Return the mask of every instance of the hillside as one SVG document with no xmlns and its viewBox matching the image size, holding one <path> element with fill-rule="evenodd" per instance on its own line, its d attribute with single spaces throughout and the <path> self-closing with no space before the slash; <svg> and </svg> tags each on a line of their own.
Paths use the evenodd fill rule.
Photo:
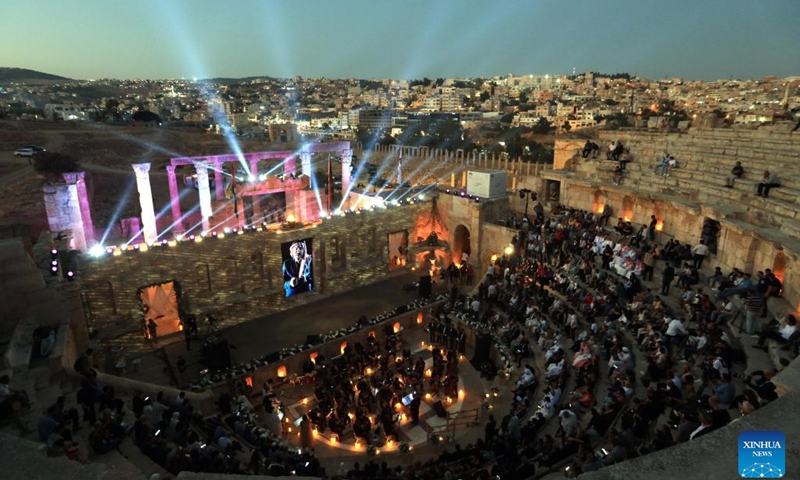
<svg viewBox="0 0 800 480">
<path fill-rule="evenodd" d="M 60 76 L 37 71 L 33 70 L 20 68 L 0 67 L 0 84 L 13 82 L 20 83 L 40 83 L 70 80 L 68 78 Z"/>
</svg>

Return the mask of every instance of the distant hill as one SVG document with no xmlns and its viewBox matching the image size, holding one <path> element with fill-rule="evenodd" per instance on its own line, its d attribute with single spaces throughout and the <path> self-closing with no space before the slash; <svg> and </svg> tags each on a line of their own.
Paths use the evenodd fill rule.
<svg viewBox="0 0 800 480">
<path fill-rule="evenodd" d="M 32 70 L 19 68 L 0 67 L 0 83 L 8 83 L 12 82 L 21 83 L 46 83 L 56 81 L 69 81 L 69 78 Z"/>
</svg>

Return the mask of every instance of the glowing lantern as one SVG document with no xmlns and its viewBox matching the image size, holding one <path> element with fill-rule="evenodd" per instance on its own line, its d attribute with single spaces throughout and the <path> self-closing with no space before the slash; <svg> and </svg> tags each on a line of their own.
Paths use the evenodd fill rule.
<svg viewBox="0 0 800 480">
<path fill-rule="evenodd" d="M 330 439 L 330 443 L 333 444 L 337 443 L 338 440 L 336 436 L 332 435 Z"/>
<path fill-rule="evenodd" d="M 253 386 L 253 380 L 252 376 L 249 376 L 245 378 L 245 382 L 248 387 L 252 388 Z"/>
<path fill-rule="evenodd" d="M 342 342 L 340 346 L 340 353 L 343 355 L 345 352 L 345 350 L 348 345 L 349 344 L 345 341 L 346 342 Z"/>
<path fill-rule="evenodd" d="M 289 223 L 295 223 L 297 222 L 297 218 L 295 214 L 293 213 L 289 213 L 286 218 L 288 224 Z"/>
<path fill-rule="evenodd" d="M 506 255 L 510 255 L 514 253 L 514 247 L 510 245 L 506 247 L 505 246 L 504 252 Z"/>
<path fill-rule="evenodd" d="M 427 378 L 431 378 L 432 376 L 432 371 L 431 369 L 427 369 L 425 372 L 425 377 Z"/>
<path fill-rule="evenodd" d="M 597 213 L 603 214 L 605 207 L 605 205 L 600 205 L 597 209 Z"/>
<path fill-rule="evenodd" d="M 277 371 L 277 374 L 278 378 L 284 378 L 288 375 L 287 374 L 286 366 L 280 366 Z"/>
<path fill-rule="evenodd" d="M 303 405 L 307 405 L 308 403 L 308 398 L 303 398 L 302 403 Z"/>
<path fill-rule="evenodd" d="M 430 393 L 426 393 L 425 395 L 425 399 L 428 400 L 432 399 L 431 398 L 431 394 Z"/>
<path fill-rule="evenodd" d="M 309 355 L 309 359 L 316 365 L 316 358 L 318 357 L 319 353 L 320 352 L 313 352 Z"/>
<path fill-rule="evenodd" d="M 463 389 L 459 389 L 458 394 L 459 398 L 464 398 L 465 393 Z"/>
<path fill-rule="evenodd" d="M 630 222 L 631 220 L 631 218 L 627 215 L 624 216 L 624 221 L 626 222 Z"/>
<path fill-rule="evenodd" d="M 399 322 L 396 322 L 393 326 L 393 331 L 395 334 L 400 333 L 400 332 L 402 328 Z"/>
<path fill-rule="evenodd" d="M 395 409 L 399 411 L 400 410 L 402 409 L 402 404 L 399 402 L 398 401 L 395 405 Z"/>
<path fill-rule="evenodd" d="M 663 231 L 663 220 L 659 219 L 655 227 L 655 230 L 659 232 Z"/>
<path fill-rule="evenodd" d="M 389 439 L 386 444 L 388 448 L 392 448 L 393 446 L 393 440 Z"/>
<path fill-rule="evenodd" d="M 491 262 L 496 262 L 498 258 L 498 255 L 497 254 L 493 254 L 491 257 Z"/>
<path fill-rule="evenodd" d="M 419 325 L 423 323 L 423 319 L 424 317 L 422 312 L 418 312 L 416 319 L 416 323 Z"/>
</svg>

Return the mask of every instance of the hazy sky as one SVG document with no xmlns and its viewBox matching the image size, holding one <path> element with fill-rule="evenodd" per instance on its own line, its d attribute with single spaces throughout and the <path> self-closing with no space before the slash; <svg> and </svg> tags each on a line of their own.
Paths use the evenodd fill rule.
<svg viewBox="0 0 800 480">
<path fill-rule="evenodd" d="M 282 0 L 4 0 L 0 23 L 0 66 L 23 67 L 76 78 L 160 78 L 269 75 L 274 76 L 389 78 L 453 77 L 537 73 L 571 73 L 573 66 L 577 71 L 624 72 L 655 78 L 680 76 L 689 79 L 754 78 L 800 74 L 800 0 Z"/>
</svg>

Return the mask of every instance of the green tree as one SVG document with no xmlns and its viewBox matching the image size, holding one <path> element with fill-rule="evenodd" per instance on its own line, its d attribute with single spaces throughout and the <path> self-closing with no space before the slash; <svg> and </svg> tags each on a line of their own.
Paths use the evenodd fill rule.
<svg viewBox="0 0 800 480">
<path fill-rule="evenodd" d="M 564 125 L 563 123 L 562 127 L 565 132 L 569 132 L 571 129 L 572 128 L 570 122 L 565 120 Z"/>
<path fill-rule="evenodd" d="M 78 162 L 74 157 L 56 152 L 41 152 L 35 155 L 33 164 L 35 171 L 50 177 L 59 177 L 64 173 L 77 172 L 80 167 Z"/>
<path fill-rule="evenodd" d="M 490 93 L 486 91 L 482 91 L 484 92 L 481 92 L 480 97 L 481 102 L 484 102 L 490 99 L 491 97 Z"/>
<path fill-rule="evenodd" d="M 540 118 L 536 124 L 533 129 L 534 133 L 539 134 L 547 134 L 552 130 L 552 126 L 551 122 L 544 117 L 540 117 Z"/>
</svg>

